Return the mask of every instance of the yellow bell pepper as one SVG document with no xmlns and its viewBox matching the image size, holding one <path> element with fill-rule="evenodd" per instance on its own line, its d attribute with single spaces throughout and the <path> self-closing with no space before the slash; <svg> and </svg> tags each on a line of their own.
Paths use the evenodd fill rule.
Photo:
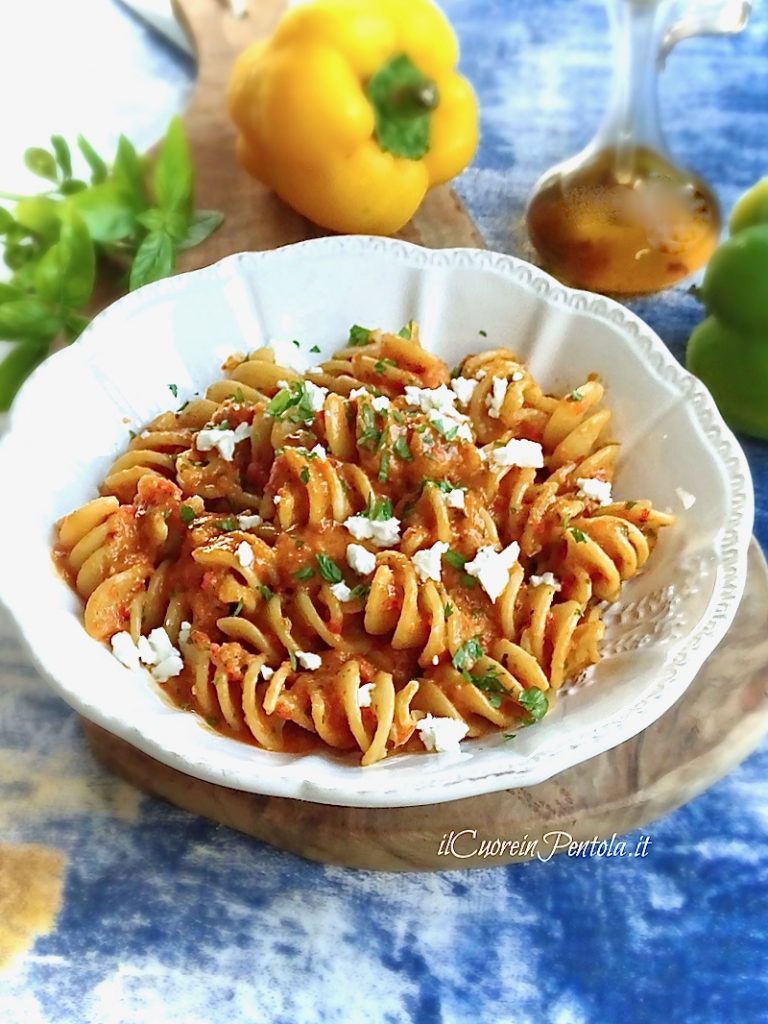
<svg viewBox="0 0 768 1024">
<path fill-rule="evenodd" d="M 316 0 L 288 11 L 269 40 L 250 46 L 236 61 L 229 89 L 229 111 L 239 131 L 237 150 L 242 165 L 296 210 L 323 227 L 340 232 L 390 234 L 400 229 L 414 214 L 430 187 L 455 177 L 471 160 L 477 145 L 477 103 L 470 85 L 456 70 L 458 45 L 450 24 L 431 0 Z"/>
</svg>

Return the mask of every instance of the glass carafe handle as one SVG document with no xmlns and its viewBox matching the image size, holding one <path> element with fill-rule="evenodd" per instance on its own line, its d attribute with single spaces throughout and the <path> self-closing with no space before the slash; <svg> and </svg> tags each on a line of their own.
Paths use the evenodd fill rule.
<svg viewBox="0 0 768 1024">
<path fill-rule="evenodd" d="M 752 11 L 753 4 L 752 0 L 721 0 L 716 3 L 695 3 L 696 11 L 681 18 L 670 26 L 663 38 L 659 54 L 659 66 L 663 67 L 670 52 L 678 43 L 688 38 L 704 35 L 734 35 L 742 31 L 746 26 Z"/>
</svg>

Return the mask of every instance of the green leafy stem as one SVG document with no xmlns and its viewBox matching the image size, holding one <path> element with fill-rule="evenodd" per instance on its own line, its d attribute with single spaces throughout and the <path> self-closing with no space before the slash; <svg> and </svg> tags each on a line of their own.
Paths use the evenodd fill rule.
<svg viewBox="0 0 768 1024">
<path fill-rule="evenodd" d="M 11 210 L 0 204 L 0 240 L 11 279 L 0 282 L 0 340 L 16 343 L 0 365 L 0 411 L 8 408 L 23 381 L 48 354 L 54 341 L 72 342 L 91 321 L 87 312 L 98 284 L 121 273 L 125 284 L 130 291 L 170 275 L 175 269 L 178 253 L 204 242 L 221 224 L 224 216 L 216 211 L 194 210 L 194 170 L 181 119 L 173 118 L 154 158 L 139 155 L 130 141 L 121 135 L 111 167 L 81 134 L 76 144 L 90 171 L 90 182 L 74 177 L 70 147 L 61 135 L 52 135 L 50 149 L 32 147 L 23 154 L 26 167 L 51 185 L 46 191 L 28 197 L 0 191 L 0 201 L 15 203 Z"/>
</svg>

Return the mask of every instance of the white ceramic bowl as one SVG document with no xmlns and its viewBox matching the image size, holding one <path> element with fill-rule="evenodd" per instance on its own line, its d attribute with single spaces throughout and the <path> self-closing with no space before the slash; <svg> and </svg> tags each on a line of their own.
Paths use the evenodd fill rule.
<svg viewBox="0 0 768 1024">
<path fill-rule="evenodd" d="M 435 803 L 535 783 L 623 742 L 653 722 L 679 698 L 730 625 L 743 589 L 753 514 L 753 490 L 745 457 L 704 387 L 675 361 L 658 337 L 639 319 L 612 300 L 566 289 L 544 273 L 517 259 L 481 250 L 433 251 L 382 238 L 341 237 L 318 239 L 270 252 L 238 254 L 205 269 L 152 285 L 120 300 L 99 316 L 76 344 L 45 362 L 26 384 L 13 407 L 9 432 L 0 446 L 0 537 L 0 592 L 41 670 L 61 696 L 81 714 L 157 758 L 191 775 L 243 790 L 343 805 L 397 806 Z M 130 674 L 82 628 L 80 602 L 53 570 L 50 554 L 54 520 L 93 496 L 112 459 L 127 444 L 129 422 L 135 429 L 174 403 L 167 384 L 177 384 L 180 401 L 215 379 L 222 360 L 233 351 L 255 348 L 269 339 L 298 339 L 321 346 L 320 361 L 343 341 L 352 322 L 396 330 L 412 317 L 420 323 L 423 337 L 449 364 L 483 347 L 505 345 L 516 351 L 545 389 L 564 392 L 597 371 L 607 386 L 606 400 L 614 412 L 613 434 L 623 445 L 614 492 L 620 497 L 647 497 L 680 515 L 677 525 L 663 532 L 647 572 L 626 587 L 610 618 L 604 657 L 585 686 L 573 688 L 546 719 L 508 743 L 498 734 L 467 743 L 460 755 L 398 755 L 364 770 L 329 753 L 298 756 L 267 752 L 221 737 L 190 714 L 170 706 L 145 673 Z"/>
</svg>

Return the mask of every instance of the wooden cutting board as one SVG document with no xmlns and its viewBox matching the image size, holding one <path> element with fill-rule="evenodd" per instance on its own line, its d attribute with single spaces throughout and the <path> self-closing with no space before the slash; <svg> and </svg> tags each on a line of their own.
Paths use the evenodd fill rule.
<svg viewBox="0 0 768 1024">
<path fill-rule="evenodd" d="M 236 251 L 268 249 L 328 233 L 287 207 L 274 194 L 246 174 L 234 159 L 235 131 L 226 112 L 227 85 L 235 56 L 251 43 L 272 31 L 286 5 L 284 0 L 250 0 L 246 17 L 236 18 L 226 6 L 214 0 L 175 0 L 174 7 L 195 48 L 199 65 L 198 82 L 184 119 L 197 172 L 196 206 L 221 210 L 227 216 L 223 227 L 203 245 L 184 254 L 179 269 L 189 270 L 204 266 Z M 398 237 L 433 248 L 455 247 L 485 247 L 480 234 L 454 190 L 444 185 L 431 191 L 419 211 Z"/>
<path fill-rule="evenodd" d="M 768 731 L 768 569 L 757 544 L 753 542 L 746 595 L 731 631 L 684 696 L 665 716 L 637 737 L 543 784 L 429 807 L 382 809 L 344 808 L 243 793 L 197 780 L 166 766 L 87 721 L 82 726 L 96 756 L 109 769 L 146 791 L 178 806 L 305 857 L 329 863 L 383 870 L 427 870 L 484 867 L 547 855 L 554 841 L 544 837 L 557 832 L 580 841 L 626 833 L 691 799 L 744 758 Z M 322 231 L 289 209 L 239 168 L 233 157 L 234 133 L 225 111 L 226 87 L 234 54 L 273 27 L 284 6 L 279 0 L 260 0 L 250 5 L 250 17 L 238 20 L 215 0 L 183 0 L 179 15 L 194 41 L 199 59 L 199 81 L 185 120 L 198 171 L 197 206 L 222 210 L 227 218 L 223 228 L 202 246 L 185 254 L 180 270 L 194 269 L 237 251 L 266 249 L 320 235 Z M 400 237 L 431 247 L 483 246 L 483 241 L 466 210 L 450 187 L 435 189 Z M 538 844 L 486 857 L 479 851 L 481 840 L 526 840 Z"/>
</svg>

